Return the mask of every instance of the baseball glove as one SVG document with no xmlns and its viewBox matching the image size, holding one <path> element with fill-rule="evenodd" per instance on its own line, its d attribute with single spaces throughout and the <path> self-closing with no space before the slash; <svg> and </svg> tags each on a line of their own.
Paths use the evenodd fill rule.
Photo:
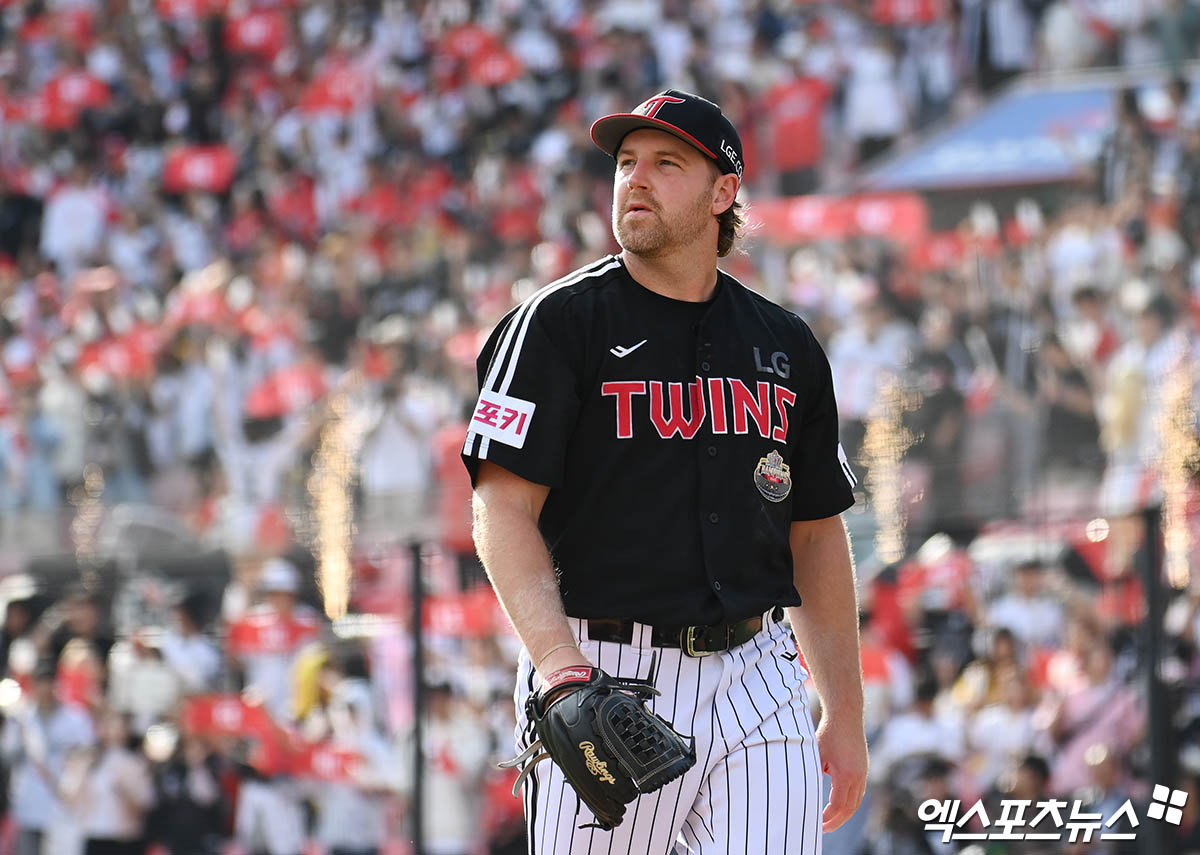
<svg viewBox="0 0 1200 855">
<path fill-rule="evenodd" d="M 685 773 L 696 761 L 694 738 L 681 736 L 670 724 L 647 708 L 644 701 L 658 693 L 651 682 L 612 677 L 596 667 L 563 668 L 547 677 L 545 685 L 527 699 L 526 711 L 535 740 L 520 756 L 499 765 L 510 768 L 527 762 L 513 787 L 514 797 L 536 764 L 548 757 L 555 761 L 578 795 L 596 817 L 596 822 L 581 826 L 611 830 L 622 822 L 626 805 L 642 794 L 655 791 Z"/>
</svg>

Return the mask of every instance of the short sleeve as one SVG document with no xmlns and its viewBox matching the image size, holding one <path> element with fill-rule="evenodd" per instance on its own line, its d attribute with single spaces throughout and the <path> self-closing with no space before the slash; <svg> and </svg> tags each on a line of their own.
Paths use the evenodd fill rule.
<svg viewBox="0 0 1200 855">
<path fill-rule="evenodd" d="M 792 455 L 791 472 L 795 488 L 792 492 L 792 521 L 823 519 L 839 514 L 854 504 L 853 489 L 858 483 L 839 441 L 838 428 L 839 423 L 830 366 L 824 351 L 809 331 L 805 330 L 808 340 L 810 386 L 800 418 L 797 444 Z"/>
<path fill-rule="evenodd" d="M 580 410 L 576 372 L 553 335 L 549 310 L 532 299 L 509 314 L 496 327 L 476 362 L 480 393 L 469 424 L 462 457 L 475 485 L 481 461 L 488 460 L 527 480 L 553 488 L 562 484 L 566 450 Z"/>
</svg>

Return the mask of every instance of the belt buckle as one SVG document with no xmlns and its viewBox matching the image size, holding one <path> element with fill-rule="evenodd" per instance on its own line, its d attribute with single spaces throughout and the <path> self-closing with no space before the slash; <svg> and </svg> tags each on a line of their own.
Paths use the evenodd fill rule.
<svg viewBox="0 0 1200 855">
<path fill-rule="evenodd" d="M 696 650 L 694 646 L 695 638 L 695 633 L 697 629 L 703 629 L 703 627 L 689 626 L 683 630 L 683 646 L 685 654 L 691 657 L 696 658 L 711 655 L 717 651 Z"/>
</svg>

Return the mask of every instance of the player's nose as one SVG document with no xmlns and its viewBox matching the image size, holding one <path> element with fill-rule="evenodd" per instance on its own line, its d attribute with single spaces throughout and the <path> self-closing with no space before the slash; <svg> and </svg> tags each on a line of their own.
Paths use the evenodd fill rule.
<svg viewBox="0 0 1200 855">
<path fill-rule="evenodd" d="M 639 158 L 635 160 L 631 167 L 626 173 L 626 183 L 630 188 L 649 189 L 649 179 L 651 168 L 651 164 L 648 160 Z"/>
</svg>

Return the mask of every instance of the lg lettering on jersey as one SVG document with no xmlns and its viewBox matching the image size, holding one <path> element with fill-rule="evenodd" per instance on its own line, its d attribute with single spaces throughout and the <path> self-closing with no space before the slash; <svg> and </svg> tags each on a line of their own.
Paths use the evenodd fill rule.
<svg viewBox="0 0 1200 855">
<path fill-rule="evenodd" d="M 493 392 L 484 392 L 480 397 L 469 429 L 478 434 L 519 449 L 523 448 L 536 406 L 533 402 Z"/>
<path fill-rule="evenodd" d="M 771 354 L 769 364 L 764 365 L 758 347 L 753 348 L 756 369 L 758 372 L 778 375 L 780 377 L 786 379 L 790 376 L 790 364 L 786 352 L 778 351 Z"/>
<path fill-rule="evenodd" d="M 617 439 L 632 439 L 635 433 L 635 422 L 643 426 L 648 421 L 663 440 L 678 435 L 684 439 L 693 439 L 707 421 L 713 434 L 749 434 L 752 427 L 761 437 L 781 442 L 787 442 L 789 409 L 796 403 L 796 393 L 781 385 L 759 381 L 753 391 L 739 378 L 699 378 L 687 384 L 687 406 L 683 382 L 643 381 L 611 381 L 601 384 L 601 395 L 615 398 L 615 424 Z"/>
</svg>

